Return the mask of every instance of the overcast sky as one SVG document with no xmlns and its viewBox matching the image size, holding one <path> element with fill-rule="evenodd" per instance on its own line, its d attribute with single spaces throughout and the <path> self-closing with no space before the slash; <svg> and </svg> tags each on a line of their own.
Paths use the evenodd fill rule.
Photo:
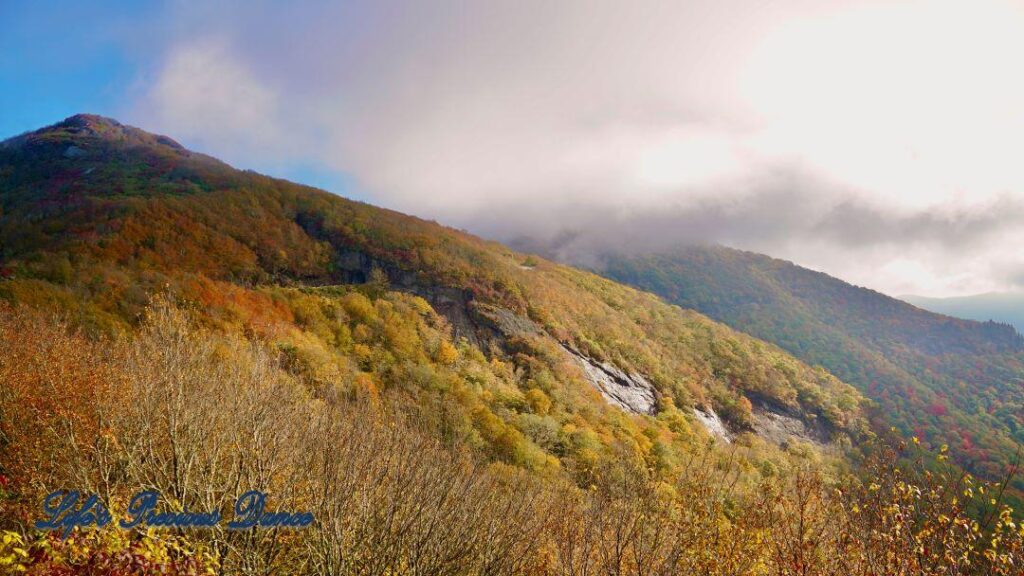
<svg viewBox="0 0 1024 576">
<path fill-rule="evenodd" d="M 74 30 L 65 42 L 18 59 L 0 56 L 0 103 L 13 112 L 0 128 L 26 127 L 45 111 L 90 109 L 175 138 L 238 166 L 290 177 L 502 240 L 558 241 L 562 256 L 582 262 L 606 249 L 654 250 L 688 241 L 718 242 L 778 256 L 890 294 L 954 295 L 1024 288 L 1024 22 L 1024 3 L 977 0 L 959 2 L 705 1 L 504 0 L 459 2 L 365 0 L 358 2 L 246 2 L 230 3 L 169 2 L 130 8 L 115 1 L 77 11 L 71 3 L 43 2 L 16 11 L 0 1 L 0 47 L 28 54 L 35 32 L 64 25 Z M 48 106 L 31 92 L 73 73 L 81 85 Z"/>
</svg>

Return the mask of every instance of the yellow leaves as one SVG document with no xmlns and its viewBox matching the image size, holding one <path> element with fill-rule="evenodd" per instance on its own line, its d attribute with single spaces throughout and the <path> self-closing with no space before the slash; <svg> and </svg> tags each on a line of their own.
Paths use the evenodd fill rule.
<svg viewBox="0 0 1024 576">
<path fill-rule="evenodd" d="M 368 346 L 364 344 L 356 344 L 353 348 L 353 353 L 354 355 L 360 363 L 365 363 L 369 361 L 372 357 L 373 353 L 372 349 Z"/>
<path fill-rule="evenodd" d="M 367 324 L 359 323 L 352 331 L 352 336 L 356 342 L 363 343 L 368 343 L 373 341 L 375 337 L 374 332 Z"/>
<path fill-rule="evenodd" d="M 411 308 L 417 313 L 422 316 L 430 315 L 434 310 L 427 301 L 421 297 L 417 296 L 411 296 L 409 300 Z"/>
<path fill-rule="evenodd" d="M 548 490 L 566 480 L 565 489 L 588 506 L 640 477 L 647 478 L 651 507 L 615 492 L 611 497 L 627 508 L 637 505 L 635 519 L 671 537 L 676 529 L 695 539 L 686 542 L 679 557 L 703 557 L 721 573 L 791 573 L 771 551 L 793 525 L 794 502 L 784 461 L 762 451 L 749 461 L 715 461 L 721 454 L 708 451 L 710 473 L 694 489 L 678 483 L 689 435 L 687 420 L 668 396 L 657 418 L 645 418 L 640 425 L 625 415 L 611 421 L 572 404 L 575 393 L 543 356 L 524 351 L 525 359 L 491 351 L 491 359 L 469 344 L 451 345 L 445 324 L 438 327 L 390 294 L 384 296 L 393 306 L 376 305 L 359 311 L 363 296 L 352 297 L 342 319 L 340 296 L 334 296 L 332 321 L 353 328 L 355 341 L 343 349 L 324 347 L 328 353 L 341 355 L 343 369 L 331 383 L 346 394 L 323 396 L 341 404 L 353 396 L 378 396 L 378 385 L 404 402 L 418 402 L 427 390 L 443 413 L 438 419 L 453 438 L 466 437 L 479 455 L 501 459 L 536 488 L 556 523 L 566 517 L 575 530 L 584 530 L 593 517 L 569 515 L 569 504 Z M 989 534 L 979 535 L 977 526 L 968 522 L 940 472 L 908 471 L 888 460 L 869 486 L 824 483 L 806 488 L 808 521 L 833 533 L 820 541 L 821 557 L 802 559 L 808 569 L 828 573 L 830 567 L 815 562 L 837 562 L 836 558 L 861 558 L 876 553 L 884 557 L 911 557 L 916 545 L 918 553 L 955 559 L 961 564 L 985 562 L 970 546 L 986 547 Z M 202 559 L 202 548 L 160 531 L 147 533 L 137 549 L 140 557 L 153 562 L 184 555 Z M 422 482 L 459 477 L 455 465 L 432 467 L 445 454 L 423 443 L 407 455 L 427 454 L 417 465 L 431 474 L 407 476 L 401 492 L 414 501 Z M 96 550 L 129 549 L 130 542 L 94 541 L 77 532 L 73 551 L 79 559 Z M 404 338 L 415 345 L 416 358 L 396 360 L 383 345 L 397 344 Z M 312 467 L 300 469 L 296 490 L 315 489 L 323 480 Z M 288 445 L 306 456 L 345 440 L 341 435 L 331 435 L 326 444 Z M 737 472 L 739 490 L 722 497 L 715 478 Z M 534 534 L 541 548 L 555 551 L 554 564 L 562 542 L 547 531 Z M 390 504 L 388 499 L 374 500 L 372 484 L 359 497 L 369 511 Z M 395 457 L 399 443 L 365 449 L 374 457 Z M 749 483 L 751 477 L 770 485 L 771 495 L 760 501 Z M 635 458 L 637 474 L 616 474 L 613 465 Z M 388 422 L 382 426 L 390 437 L 403 440 L 403 423 Z M 780 465 L 771 473 L 745 475 L 758 468 L 758 459 Z M 328 543 L 344 554 L 354 536 L 348 534 Z M 25 546 L 3 548 L 13 563 L 24 556 Z M 237 351 L 230 347 L 210 360 L 231 363 Z M 684 530 L 713 532 L 723 535 L 715 543 Z M 840 541 L 844 528 L 870 542 Z M 358 464 L 348 452 L 338 451 L 341 466 Z M 511 520 L 501 516 L 490 525 L 515 528 Z M 521 495 L 495 491 L 495 502 Z M 686 567 L 668 566 L 663 573 L 688 573 Z M 727 547 L 740 552 L 741 560 L 725 558 Z M 944 533 L 963 540 L 963 545 L 946 543 Z M 238 444 L 216 443 L 218 449 L 237 450 Z M 210 561 L 193 573 L 213 573 Z M 348 351 L 362 363 L 362 372 L 347 356 Z M 1004 533 L 1016 529 L 1010 520 L 1005 521 Z M 384 482 L 398 481 L 390 474 L 378 476 Z M 951 498 L 936 508 L 927 508 L 941 498 Z M 364 430 L 357 426 L 353 439 L 362 438 Z M 97 426 L 102 436 L 117 432 Z M 309 339 L 324 338 L 306 330 Z M 610 532 L 598 532 L 595 538 L 606 538 Z M 523 422 L 540 423 L 533 429 Z M 917 521 L 927 509 L 925 522 Z"/>
<path fill-rule="evenodd" d="M 459 354 L 458 350 L 452 344 L 445 340 L 442 340 L 439 344 L 435 356 L 435 360 L 439 363 L 446 366 L 451 366 L 458 360 Z"/>
<path fill-rule="evenodd" d="M 22 572 L 26 571 L 26 567 L 25 563 L 29 557 L 28 552 L 26 551 L 24 542 L 20 534 L 12 531 L 3 531 L 0 541 L 0 567 L 3 567 L 3 572 Z"/>
<path fill-rule="evenodd" d="M 351 292 L 343 297 L 341 301 L 343 309 L 350 317 L 359 322 L 368 323 L 376 319 L 377 315 L 376 310 L 372 302 L 365 296 L 357 292 Z"/>
<path fill-rule="evenodd" d="M 541 390 L 536 388 L 531 388 L 525 393 L 525 397 L 528 404 L 533 412 L 539 415 L 544 416 L 548 414 L 552 405 L 550 398 Z"/>
</svg>

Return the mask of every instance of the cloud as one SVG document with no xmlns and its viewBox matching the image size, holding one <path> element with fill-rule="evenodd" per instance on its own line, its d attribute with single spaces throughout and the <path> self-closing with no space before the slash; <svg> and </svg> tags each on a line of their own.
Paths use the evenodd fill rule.
<svg viewBox="0 0 1024 576">
<path fill-rule="evenodd" d="M 1006 233 L 1024 225 L 1024 205 L 1015 199 L 1004 197 L 987 205 L 968 207 L 938 207 L 896 212 L 854 200 L 845 201 L 829 211 L 809 231 L 811 235 L 849 247 L 879 245 L 910 246 L 920 244 L 931 244 L 959 252 L 976 248 L 987 240 L 1001 237 Z"/>
<path fill-rule="evenodd" d="M 562 260 L 593 265 L 603 253 L 634 254 L 669 250 L 680 245 L 720 243 L 774 253 L 799 251 L 812 243 L 833 253 L 868 252 L 891 254 L 940 249 L 948 258 L 968 256 L 1002 241 L 1006 234 L 1024 230 L 1024 202 L 1005 197 L 984 207 L 966 210 L 941 207 L 909 210 L 893 210 L 806 175 L 779 173 L 761 175 L 754 183 L 736 183 L 744 192 L 728 193 L 717 187 L 718 196 L 707 195 L 696 201 L 637 208 L 627 211 L 600 205 L 544 205 L 531 210 L 510 206 L 495 206 L 490 215 L 481 212 L 474 217 L 476 225 L 525 249 L 549 253 Z"/>
<path fill-rule="evenodd" d="M 994 269 L 994 273 L 1008 283 L 1010 287 L 1018 291 L 1024 290 L 1024 259 L 1020 259 L 1014 262 L 1010 262 L 1002 263 Z"/>
<path fill-rule="evenodd" d="M 763 173 L 727 186 L 715 185 L 714 192 L 694 191 L 695 200 L 625 209 L 600 204 L 554 202 L 528 208 L 498 204 L 467 218 L 478 228 L 522 251 L 538 252 L 565 262 L 600 269 L 609 254 L 630 255 L 667 251 L 689 244 L 722 244 L 781 257 L 854 283 L 894 294 L 968 294 L 1024 287 L 1024 262 L 1017 248 L 1024 240 L 1024 200 L 1007 196 L 968 209 L 945 205 L 921 208 L 893 208 L 811 175 L 782 170 Z"/>
<path fill-rule="evenodd" d="M 149 88 L 136 114 L 146 117 L 148 126 L 152 129 L 174 134 L 204 149 L 215 150 L 225 155 L 227 159 L 249 163 L 253 154 L 267 158 L 288 155 L 287 141 L 294 136 L 285 127 L 280 92 L 257 79 L 248 64 L 233 55 L 225 39 L 203 38 L 174 46 L 162 62 L 155 82 Z"/>
<path fill-rule="evenodd" d="M 1024 146 L 1024 77 L 1012 73 L 1024 48 L 1024 11 L 1011 2 L 869 2 L 784 0 L 755 6 L 734 0 L 625 3 L 609 0 L 454 2 L 375 1 L 278 3 L 260 0 L 212 5 L 169 3 L 160 62 L 130 119 L 145 127 L 153 126 L 235 163 L 271 171 L 283 162 L 311 163 L 348 175 L 371 201 L 505 240 L 559 238 L 577 251 L 608 236 L 638 248 L 687 241 L 716 241 L 780 255 L 893 292 L 949 293 L 1005 285 L 1006 279 L 991 271 L 992 263 L 1010 260 L 1024 194 L 1024 166 L 1016 156 Z"/>
</svg>

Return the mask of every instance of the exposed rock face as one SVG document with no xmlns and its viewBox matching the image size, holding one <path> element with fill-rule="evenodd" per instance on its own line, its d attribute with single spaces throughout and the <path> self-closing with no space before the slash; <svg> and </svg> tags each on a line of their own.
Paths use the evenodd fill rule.
<svg viewBox="0 0 1024 576">
<path fill-rule="evenodd" d="M 338 274 L 342 282 L 352 284 L 361 284 L 367 282 L 370 278 L 370 274 L 373 269 L 379 269 L 385 273 L 389 281 L 394 289 L 408 291 L 417 286 L 416 274 L 386 263 L 376 260 L 360 251 L 354 250 L 340 251 L 337 258 Z"/>
<path fill-rule="evenodd" d="M 492 328 L 505 337 L 534 336 L 543 334 L 541 328 L 531 320 L 506 309 L 491 305 L 478 302 L 471 302 L 470 307 L 475 316 L 483 323 Z"/>
<path fill-rule="evenodd" d="M 406 290 L 419 296 L 428 301 L 436 312 L 447 319 L 452 328 L 454 338 L 464 338 L 477 347 L 481 347 L 483 342 L 494 336 L 480 327 L 471 312 L 472 299 L 470 294 L 463 290 L 455 288 L 435 286 L 436 287 L 422 287 L 406 288 Z"/>
<path fill-rule="evenodd" d="M 726 443 L 731 443 L 731 436 L 723 421 L 711 407 L 703 408 L 694 408 L 694 414 L 697 419 L 713 436 L 722 440 Z"/>
<path fill-rule="evenodd" d="M 85 150 L 75 145 L 72 145 L 67 147 L 63 154 L 64 157 L 71 159 L 83 156 L 87 154 Z"/>
<path fill-rule="evenodd" d="M 481 343 L 488 343 L 510 351 L 509 343 L 514 339 L 523 338 L 549 337 L 543 328 L 527 317 L 518 314 L 510 310 L 471 299 L 467 304 L 467 309 L 474 326 L 476 337 Z"/>
<path fill-rule="evenodd" d="M 609 363 L 605 362 L 599 363 L 583 354 L 563 344 L 562 347 L 579 362 L 587 378 L 610 404 L 632 413 L 652 415 L 656 410 L 656 392 L 654 386 L 641 375 L 628 373 Z"/>
<path fill-rule="evenodd" d="M 347 283 L 364 283 L 369 280 L 371 271 L 376 268 L 386 273 L 392 289 L 406 291 L 420 296 L 427 300 L 435 310 L 449 321 L 456 337 L 462 337 L 481 348 L 486 344 L 504 345 L 510 338 L 543 335 L 544 331 L 533 321 L 504 308 L 475 301 L 470 293 L 456 288 L 421 285 L 415 274 L 375 260 L 360 251 L 339 252 L 337 262 L 340 279 Z M 609 403 L 631 413 L 653 415 L 656 411 L 657 392 L 653 385 L 641 375 L 629 373 L 607 362 L 598 362 L 563 344 L 563 348 L 580 364 L 587 379 Z"/>
<path fill-rule="evenodd" d="M 580 364 L 588 381 L 596 388 L 609 403 L 631 413 L 653 415 L 656 411 L 656 391 L 653 385 L 641 375 L 629 373 L 607 362 L 600 363 L 561 343 L 562 348 Z M 530 319 L 503 308 L 467 299 L 447 310 L 428 298 L 438 311 L 447 317 L 459 333 L 460 317 L 465 316 L 465 330 L 478 342 L 493 341 L 504 342 L 511 338 L 544 335 L 544 330 Z"/>
<path fill-rule="evenodd" d="M 510 337 L 528 334 L 539 334 L 543 332 L 532 321 L 508 310 L 474 301 L 472 293 L 463 289 L 424 283 L 415 273 L 375 259 L 357 250 L 339 252 L 336 262 L 338 266 L 337 274 L 341 283 L 360 284 L 368 282 L 374 269 L 382 271 L 388 279 L 390 289 L 411 293 L 421 297 L 428 301 L 437 313 L 445 317 L 450 322 L 455 338 L 463 338 L 480 348 L 486 348 L 489 343 L 501 344 Z"/>
<path fill-rule="evenodd" d="M 814 444 L 821 446 L 827 444 L 829 439 L 827 433 L 818 426 L 810 426 L 795 416 L 779 411 L 773 410 L 771 406 L 759 405 L 753 411 L 753 424 L 754 432 L 759 436 L 782 447 L 786 447 L 798 441 Z"/>
<path fill-rule="evenodd" d="M 339 253 L 337 262 L 340 279 L 347 283 L 366 283 L 374 268 L 385 272 L 392 289 L 413 293 L 426 299 L 435 310 L 449 321 L 456 337 L 466 338 L 471 343 L 482 348 L 492 345 L 503 347 L 510 338 L 545 335 L 544 330 L 530 319 L 500 307 L 475 301 L 472 294 L 462 289 L 422 284 L 414 273 L 374 259 L 359 251 L 352 250 Z M 652 415 L 656 413 L 657 391 L 644 376 L 627 372 L 608 362 L 599 362 L 564 344 L 559 344 L 580 365 L 586 378 L 601 394 L 608 403 L 630 413 Z M 828 433 L 819 426 L 806 424 L 784 407 L 771 405 L 754 396 L 753 432 L 764 439 L 784 447 L 798 441 L 824 445 L 828 443 Z M 727 443 L 731 443 L 733 435 L 714 409 L 709 406 L 694 409 L 695 418 L 714 436 Z"/>
<path fill-rule="evenodd" d="M 813 421 L 808 423 L 800 419 L 797 414 L 786 408 L 768 403 L 755 396 L 752 428 L 741 431 L 749 431 L 767 441 L 784 448 L 798 442 L 814 444 L 820 447 L 830 443 L 829 432 L 821 425 Z M 695 417 L 712 435 L 729 443 L 733 439 L 733 434 L 723 421 L 711 407 L 693 409 Z"/>
</svg>

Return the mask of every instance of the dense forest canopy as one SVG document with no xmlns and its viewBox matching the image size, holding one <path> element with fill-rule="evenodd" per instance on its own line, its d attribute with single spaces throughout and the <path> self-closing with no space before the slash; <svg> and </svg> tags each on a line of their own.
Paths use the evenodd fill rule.
<svg viewBox="0 0 1024 576">
<path fill-rule="evenodd" d="M 917 436 L 936 445 L 948 444 L 955 459 L 972 471 L 997 478 L 1024 446 L 1024 339 L 1011 325 L 957 319 L 922 310 L 904 302 L 777 259 L 722 247 L 688 247 L 669 252 L 641 257 L 611 257 L 603 272 L 609 277 L 663 296 L 666 300 L 702 312 L 737 329 L 776 344 L 807 363 L 823 366 L 879 404 L 879 414 L 903 433 Z"/>
</svg>

